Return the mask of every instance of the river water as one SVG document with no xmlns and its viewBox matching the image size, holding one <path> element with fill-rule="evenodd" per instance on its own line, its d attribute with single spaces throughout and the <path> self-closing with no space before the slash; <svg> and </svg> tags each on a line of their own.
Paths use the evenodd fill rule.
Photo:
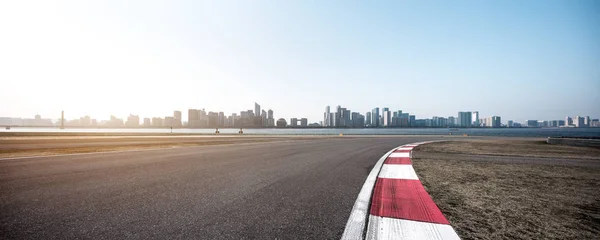
<svg viewBox="0 0 600 240">
<path fill-rule="evenodd" d="M 275 135 L 336 135 L 340 134 L 349 135 L 450 135 L 448 134 L 459 135 L 466 134 L 470 136 L 503 136 L 526 137 L 553 137 L 557 136 L 578 137 L 600 137 L 600 128 L 468 128 L 464 129 L 432 128 L 356 128 L 342 129 L 320 128 L 310 129 L 312 128 L 298 129 L 284 128 L 286 129 L 244 129 L 244 134 Z M 163 128 L 71 128 L 61 129 L 57 128 L 25 127 L 12 127 L 9 131 L 1 127 L 0 132 L 28 132 L 51 133 L 62 132 L 77 133 L 171 133 L 171 129 Z M 182 129 L 172 129 L 172 133 L 201 134 L 213 134 L 216 129 L 194 129 L 180 128 Z M 219 129 L 221 134 L 237 134 L 239 129 L 224 129 Z"/>
</svg>

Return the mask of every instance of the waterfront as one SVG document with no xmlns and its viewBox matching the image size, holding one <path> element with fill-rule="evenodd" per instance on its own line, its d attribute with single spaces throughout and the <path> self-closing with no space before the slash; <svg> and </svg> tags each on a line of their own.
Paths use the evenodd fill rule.
<svg viewBox="0 0 600 240">
<path fill-rule="evenodd" d="M 560 136 L 571 137 L 600 137 L 600 128 L 462 128 L 458 129 L 440 128 L 306 128 L 302 129 L 296 128 L 285 128 L 281 129 L 265 128 L 260 129 L 243 129 L 244 134 L 259 135 L 337 135 L 341 134 L 346 135 L 451 135 L 459 135 L 466 134 L 470 136 L 496 136 L 519 137 L 556 137 Z M 4 128 L 0 129 L 0 133 L 17 133 L 21 132 L 26 133 L 120 133 L 146 133 L 150 134 L 155 133 L 160 134 L 171 133 L 171 130 L 167 128 L 71 128 L 61 129 L 57 128 L 27 127 L 13 127 L 9 130 Z M 214 134 L 216 129 L 201 129 L 173 128 L 172 133 L 177 134 Z M 238 134 L 239 129 L 227 128 L 219 128 L 220 134 Z"/>
</svg>

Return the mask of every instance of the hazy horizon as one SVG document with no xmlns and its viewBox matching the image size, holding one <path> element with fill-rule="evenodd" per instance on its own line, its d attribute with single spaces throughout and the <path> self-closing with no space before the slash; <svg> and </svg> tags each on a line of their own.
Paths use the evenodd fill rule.
<svg viewBox="0 0 600 240">
<path fill-rule="evenodd" d="M 307 117 L 310 123 L 322 121 L 325 106 L 341 106 L 363 114 L 375 107 L 403 110 L 422 118 L 456 116 L 458 111 L 480 111 L 480 117 L 501 116 L 503 121 L 559 120 L 569 116 L 600 116 L 600 1 L 591 1 L 405 2 L 392 1 L 364 2 L 329 1 L 325 2 L 284 1 L 167 1 L 161 2 L 127 1 L 80 2 L 6 1 L 0 3 L 0 79 L 0 117 L 32 117 L 38 113 L 44 118 L 59 119 L 61 109 L 69 120 L 87 115 L 100 120 L 114 115 L 122 119 L 131 114 L 147 117 L 171 116 L 174 110 L 181 110 L 185 121 L 189 107 L 228 114 L 254 108 L 255 101 L 264 109 L 273 109 L 275 118 Z"/>
</svg>

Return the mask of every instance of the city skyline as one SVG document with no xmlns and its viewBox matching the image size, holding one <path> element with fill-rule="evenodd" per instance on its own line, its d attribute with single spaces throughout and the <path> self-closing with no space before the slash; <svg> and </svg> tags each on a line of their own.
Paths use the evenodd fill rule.
<svg viewBox="0 0 600 240">
<path fill-rule="evenodd" d="M 242 2 L 215 1 L 115 2 L 40 2 L 5 1 L 0 4 L 0 62 L 2 85 L 0 91 L 0 116 L 28 117 L 34 114 L 55 118 L 64 109 L 69 119 L 84 116 L 126 116 L 131 113 L 142 116 L 164 116 L 176 109 L 183 111 L 190 108 L 216 109 L 227 113 L 238 112 L 240 104 L 255 101 L 268 105 L 286 119 L 299 115 L 314 120 L 323 118 L 320 109 L 329 102 L 351 107 L 363 113 L 378 105 L 416 113 L 424 117 L 449 116 L 461 109 L 476 109 L 486 115 L 497 115 L 520 121 L 531 119 L 561 119 L 568 115 L 599 115 L 600 87 L 598 64 L 600 58 L 599 1 L 522 1 L 432 3 L 385 1 L 374 4 L 363 2 L 314 3 L 301 1 L 271 2 L 264 1 Z"/>
<path fill-rule="evenodd" d="M 64 117 L 64 111 L 60 111 L 67 127 L 80 126 L 91 127 L 95 126 L 130 127 L 174 127 L 179 128 L 252 127 L 271 128 L 282 125 L 293 127 L 393 127 L 494 127 L 561 127 L 565 126 L 580 127 L 599 127 L 598 119 L 590 116 L 578 115 L 574 117 L 568 116 L 563 120 L 554 119 L 538 120 L 529 119 L 520 121 L 496 115 L 480 116 L 479 111 L 458 111 L 456 115 L 444 116 L 438 115 L 430 117 L 419 116 L 399 109 L 391 109 L 387 107 L 376 107 L 364 113 L 353 111 L 338 104 L 332 112 L 330 105 L 326 106 L 321 120 L 310 120 L 304 117 L 275 117 L 272 109 L 262 109 L 260 104 L 254 101 L 254 109 L 243 110 L 229 114 L 221 111 L 212 111 L 201 108 L 196 109 L 191 108 L 186 111 L 174 110 L 171 116 L 141 116 L 130 113 L 126 118 L 120 118 L 111 114 L 109 119 L 99 119 L 86 115 L 75 119 Z M 43 118 L 37 113 L 34 119 L 0 116 L 0 125 L 15 126 L 55 126 L 60 125 L 61 119 Z"/>
</svg>

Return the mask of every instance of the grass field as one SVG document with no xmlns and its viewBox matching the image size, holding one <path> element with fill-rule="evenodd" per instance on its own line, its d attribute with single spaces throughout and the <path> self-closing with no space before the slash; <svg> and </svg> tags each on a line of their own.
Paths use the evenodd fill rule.
<svg viewBox="0 0 600 240">
<path fill-rule="evenodd" d="M 414 168 L 431 196 L 463 239 L 597 239 L 600 234 L 600 168 L 598 164 L 592 167 L 544 164 L 521 164 L 476 160 L 478 155 L 511 156 L 525 155 L 530 157 L 545 158 L 551 162 L 553 157 L 570 158 L 581 156 L 591 161 L 598 161 L 597 149 L 546 145 L 538 141 L 482 141 L 460 142 L 456 141 L 427 144 L 416 148 L 419 157 L 415 157 L 413 161 Z M 428 157 L 428 153 L 438 153 L 445 151 L 463 154 L 472 154 L 473 158 L 461 159 L 438 159 Z"/>
</svg>

